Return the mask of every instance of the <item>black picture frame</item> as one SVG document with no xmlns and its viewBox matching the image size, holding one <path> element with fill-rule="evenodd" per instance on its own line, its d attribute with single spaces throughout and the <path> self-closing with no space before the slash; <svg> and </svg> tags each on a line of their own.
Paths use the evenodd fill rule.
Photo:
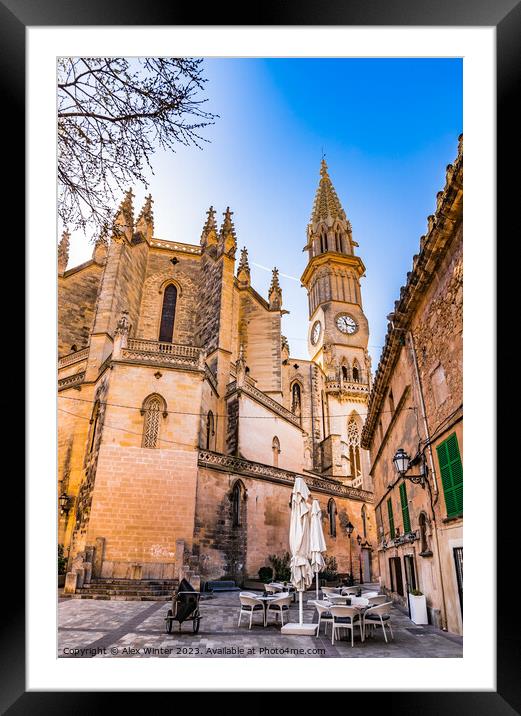
<svg viewBox="0 0 521 716">
<path fill-rule="evenodd" d="M 514 109 L 520 90 L 521 44 L 521 2 L 517 0 L 390 0 L 302 2 L 266 2 L 226 12 L 219 3 L 204 9 L 152 0 L 142 3 L 135 0 L 39 0 L 0 0 L 0 82 L 8 127 L 9 145 L 16 148 L 16 160 L 10 163 L 9 178 L 12 194 L 7 217 L 11 222 L 10 234 L 20 236 L 25 208 L 13 209 L 17 202 L 23 201 L 24 169 L 25 30 L 27 26 L 124 25 L 279 25 L 438 26 L 495 26 L 497 35 L 497 171 L 498 177 L 497 208 L 497 234 L 506 240 L 498 243 L 497 264 L 501 271 L 500 287 L 505 310 L 498 313 L 499 327 L 507 325 L 508 305 L 517 305 L 507 300 L 508 286 L 516 286 L 516 264 L 506 256 L 509 233 L 519 234 L 519 180 L 508 170 L 519 167 L 519 116 Z M 0 623 L 1 642 L 0 659 L 0 712 L 9 714 L 92 713 L 101 708 L 113 707 L 121 697 L 117 693 L 67 692 L 67 684 L 58 692 L 25 692 L 25 614 L 20 560 L 23 549 L 23 532 L 19 526 L 15 545 L 4 544 L 4 591 L 7 597 Z M 515 633 L 518 621 L 517 602 L 506 609 L 497 609 L 497 690 L 493 692 L 373 692 L 367 701 L 367 694 L 352 693 L 341 696 L 347 709 L 353 709 L 355 701 L 372 710 L 405 714 L 493 714 L 499 716 L 520 712 L 519 641 Z M 516 492 L 519 483 L 515 462 L 504 466 L 505 479 L 497 488 L 497 540 L 498 572 L 505 554 L 503 574 L 509 576 L 508 586 L 515 595 L 517 541 L 513 537 L 513 526 L 518 522 Z M 507 414 L 506 396 L 510 394 L 515 352 L 507 349 L 498 356 L 498 415 Z M 24 495 L 20 475 L 16 481 L 11 470 L 3 485 L 3 505 L 14 505 L 21 514 Z M 515 445 L 514 425 L 503 421 L 497 454 L 507 454 L 506 446 Z M 484 565 L 483 580 L 496 579 L 489 566 Z M 484 526 L 484 539 L 491 539 L 490 526 Z M 514 336 L 511 332 L 508 344 L 513 346 Z M 500 489 L 509 477 L 508 489 Z M 205 23 L 196 22 L 203 14 Z M 135 705 L 142 700 L 135 695 Z"/>
</svg>

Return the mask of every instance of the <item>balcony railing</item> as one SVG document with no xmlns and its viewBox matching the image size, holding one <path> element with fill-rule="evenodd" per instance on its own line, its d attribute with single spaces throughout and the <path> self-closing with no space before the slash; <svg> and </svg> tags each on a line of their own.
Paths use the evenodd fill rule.
<svg viewBox="0 0 521 716">
<path fill-rule="evenodd" d="M 83 349 L 69 354 L 64 356 L 58 360 L 58 368 L 62 368 L 81 361 L 87 359 L 89 352 L 89 347 Z"/>
<path fill-rule="evenodd" d="M 351 380 L 347 381 L 342 379 L 326 379 L 326 383 L 325 385 L 327 393 L 347 393 L 357 395 L 369 395 L 369 385 L 367 382 L 355 381 Z"/>
<path fill-rule="evenodd" d="M 74 387 L 80 384 L 84 381 L 85 375 L 85 371 L 78 373 L 58 380 L 58 389 L 62 390 L 66 388 Z"/>
<path fill-rule="evenodd" d="M 128 338 L 127 348 L 130 350 L 134 350 L 165 354 L 178 356 L 182 356 L 198 358 L 200 353 L 201 349 L 197 347 L 150 340 L 146 340 L 133 338 Z"/>
<path fill-rule="evenodd" d="M 121 349 L 121 358 L 125 360 L 129 360 L 137 362 L 153 363 L 171 365 L 190 368 L 203 368 L 202 349 L 198 347 L 141 339 L 129 338 L 127 346 Z"/>
<path fill-rule="evenodd" d="M 269 396 L 259 389 L 255 387 L 253 380 L 248 377 L 238 386 L 237 381 L 230 382 L 227 386 L 227 396 L 236 391 L 238 387 L 247 395 L 255 400 L 262 405 L 294 425 L 301 428 L 301 423 L 300 418 Z"/>
</svg>

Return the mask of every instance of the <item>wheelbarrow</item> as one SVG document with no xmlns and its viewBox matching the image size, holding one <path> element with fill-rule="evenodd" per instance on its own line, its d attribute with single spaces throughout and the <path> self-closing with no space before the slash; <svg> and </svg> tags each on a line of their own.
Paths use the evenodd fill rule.
<svg viewBox="0 0 521 716">
<path fill-rule="evenodd" d="M 179 585 L 178 590 L 173 594 L 172 603 L 172 608 L 168 610 L 165 620 L 166 633 L 172 633 L 174 621 L 179 623 L 178 631 L 181 632 L 183 622 L 188 621 L 192 621 L 192 630 L 194 634 L 198 634 L 201 618 L 199 604 L 201 593 L 193 589 L 191 584 L 187 580 L 183 579 Z"/>
</svg>

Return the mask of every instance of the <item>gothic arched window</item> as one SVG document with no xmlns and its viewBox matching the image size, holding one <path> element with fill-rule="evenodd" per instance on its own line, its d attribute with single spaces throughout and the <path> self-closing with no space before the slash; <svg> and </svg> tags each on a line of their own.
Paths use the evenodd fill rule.
<svg viewBox="0 0 521 716">
<path fill-rule="evenodd" d="M 214 419 L 213 412 L 209 411 L 207 415 L 206 428 L 206 448 L 208 451 L 211 447 L 212 442 L 212 438 L 215 433 L 214 426 Z"/>
<path fill-rule="evenodd" d="M 429 547 L 427 533 L 427 517 L 425 513 L 421 511 L 419 518 L 420 537 L 421 553 L 425 553 L 429 552 Z"/>
<path fill-rule="evenodd" d="M 342 377 L 344 381 L 348 381 L 349 380 L 348 375 L 348 369 L 346 365 L 342 365 L 341 368 L 342 373 Z"/>
<path fill-rule="evenodd" d="M 337 230 L 335 233 L 335 236 L 336 250 L 339 253 L 343 252 L 342 251 L 342 239 L 340 231 Z"/>
<path fill-rule="evenodd" d="M 320 241 L 321 253 L 323 253 L 327 252 L 327 235 L 326 233 L 323 229 L 320 235 Z"/>
<path fill-rule="evenodd" d="M 360 369 L 358 364 L 355 360 L 355 363 L 353 364 L 352 373 L 353 381 L 355 382 L 359 382 L 360 380 Z"/>
<path fill-rule="evenodd" d="M 363 528 L 363 532 L 364 538 L 367 538 L 367 512 L 366 507 L 364 504 L 362 507 L 361 513 Z"/>
<path fill-rule="evenodd" d="M 349 448 L 349 455 L 351 470 L 351 477 L 356 478 L 361 476 L 360 440 L 360 433 L 355 417 L 350 417 L 347 428 L 347 441 Z"/>
<path fill-rule="evenodd" d="M 241 526 L 241 484 L 238 480 L 234 485 L 232 491 L 232 523 L 233 527 Z"/>
<path fill-rule="evenodd" d="M 174 284 L 169 284 L 164 291 L 160 328 L 159 337 L 159 341 L 164 342 L 172 342 L 174 326 L 177 295 L 177 290 Z"/>
<path fill-rule="evenodd" d="M 274 436 L 272 443 L 273 464 L 276 468 L 278 465 L 278 457 L 281 451 L 280 446 L 280 442 L 277 436 Z"/>
<path fill-rule="evenodd" d="M 301 413 L 301 387 L 299 383 L 295 382 L 292 387 L 291 395 L 292 394 L 291 410 L 296 416 L 300 417 Z"/>
<path fill-rule="evenodd" d="M 331 537 L 336 537 L 336 518 L 337 510 L 335 501 L 331 498 L 328 503 L 327 509 L 329 521 L 329 532 Z"/>
<path fill-rule="evenodd" d="M 166 418 L 166 404 L 163 398 L 157 394 L 150 394 L 144 401 L 141 409 L 141 413 L 144 417 L 142 444 L 142 448 L 157 448 L 159 441 L 160 425 L 161 415 Z"/>
</svg>

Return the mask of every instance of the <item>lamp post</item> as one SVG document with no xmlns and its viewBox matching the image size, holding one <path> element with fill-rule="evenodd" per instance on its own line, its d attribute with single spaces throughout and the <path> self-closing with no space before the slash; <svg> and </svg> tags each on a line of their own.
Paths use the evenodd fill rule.
<svg viewBox="0 0 521 716">
<path fill-rule="evenodd" d="M 363 582 L 362 565 L 362 551 L 361 549 L 362 539 L 360 535 L 358 535 L 356 539 L 359 547 L 359 574 L 360 584 L 364 583 Z"/>
<path fill-rule="evenodd" d="M 351 580 L 354 584 L 353 576 L 352 557 L 352 543 L 351 538 L 354 527 L 353 525 L 349 520 L 346 526 L 346 528 L 347 536 L 348 534 L 350 553 L 350 574 Z"/>
</svg>

